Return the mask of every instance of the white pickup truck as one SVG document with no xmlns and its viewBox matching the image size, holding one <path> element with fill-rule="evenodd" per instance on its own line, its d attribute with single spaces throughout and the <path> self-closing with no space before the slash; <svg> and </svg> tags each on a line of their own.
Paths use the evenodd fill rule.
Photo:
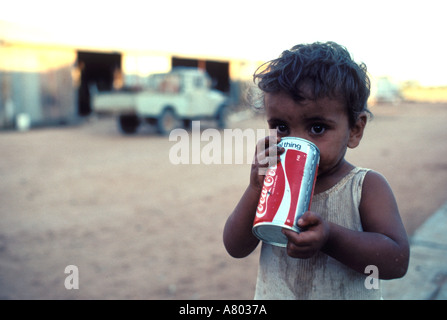
<svg viewBox="0 0 447 320">
<path fill-rule="evenodd" d="M 171 72 L 163 74 L 153 74 L 148 79 L 148 86 L 143 90 L 137 92 L 125 91 L 98 92 L 92 96 L 92 110 L 98 114 L 112 114 L 118 116 L 118 125 L 121 131 L 126 134 L 135 133 L 140 125 L 145 122 L 156 126 L 159 133 L 168 134 L 172 129 L 180 127 L 188 127 L 192 120 L 211 119 L 216 121 L 219 128 L 225 127 L 228 115 L 228 109 L 227 98 L 222 92 L 211 89 L 210 77 L 202 70 L 194 68 L 174 68 Z"/>
</svg>

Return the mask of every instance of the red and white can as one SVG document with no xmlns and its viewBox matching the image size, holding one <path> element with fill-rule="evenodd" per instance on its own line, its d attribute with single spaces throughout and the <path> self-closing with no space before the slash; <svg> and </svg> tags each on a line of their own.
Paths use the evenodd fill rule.
<svg viewBox="0 0 447 320">
<path fill-rule="evenodd" d="M 278 145 L 286 150 L 280 157 L 281 161 L 276 166 L 268 168 L 264 180 L 264 182 L 253 225 L 253 232 L 256 237 L 265 242 L 273 245 L 285 247 L 287 244 L 287 237 L 281 232 L 282 228 L 287 228 L 299 232 L 301 232 L 297 225 L 297 221 L 304 213 L 310 209 L 317 173 L 320 157 L 320 153 L 316 145 L 304 139 L 293 137 L 283 137 Z"/>
</svg>

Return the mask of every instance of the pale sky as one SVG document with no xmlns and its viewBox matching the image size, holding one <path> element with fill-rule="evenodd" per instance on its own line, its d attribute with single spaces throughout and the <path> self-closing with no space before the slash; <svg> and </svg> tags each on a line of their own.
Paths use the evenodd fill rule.
<svg viewBox="0 0 447 320">
<path fill-rule="evenodd" d="M 1 0 L 0 20 L 22 23 L 42 30 L 56 42 L 76 45 L 170 51 L 182 53 L 233 57 L 262 60 L 274 59 L 284 50 L 298 43 L 331 40 L 346 46 L 356 61 L 365 62 L 372 76 L 388 75 L 397 81 L 416 80 L 425 85 L 447 85 L 447 46 L 444 39 L 447 26 L 445 19 L 446 0 L 426 0 L 422 1 L 406 0 L 319 0 L 306 1 L 294 0 L 227 0 L 223 1 L 209 0 L 127 0 L 123 1 L 109 0 L 63 0 L 17 0 L 9 1 Z"/>
</svg>

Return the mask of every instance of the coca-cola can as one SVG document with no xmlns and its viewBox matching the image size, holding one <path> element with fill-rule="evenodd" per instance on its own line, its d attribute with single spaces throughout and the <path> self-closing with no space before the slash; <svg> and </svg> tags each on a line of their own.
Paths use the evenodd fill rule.
<svg viewBox="0 0 447 320">
<path fill-rule="evenodd" d="M 283 228 L 290 229 L 299 233 L 300 229 L 297 225 L 297 221 L 304 213 L 310 209 L 318 168 L 320 157 L 320 152 L 316 145 L 304 139 L 293 137 L 283 137 L 278 145 L 286 150 L 280 157 L 280 162 L 276 165 L 268 168 L 265 177 L 253 225 L 253 232 L 256 237 L 265 242 L 274 245 L 284 247 L 287 245 L 287 238 L 282 232 Z"/>
</svg>

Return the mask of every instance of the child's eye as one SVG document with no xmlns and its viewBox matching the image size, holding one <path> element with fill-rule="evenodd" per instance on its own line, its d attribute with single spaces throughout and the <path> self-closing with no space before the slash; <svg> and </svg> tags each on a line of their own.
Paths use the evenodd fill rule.
<svg viewBox="0 0 447 320">
<path fill-rule="evenodd" d="M 283 135 L 287 135 L 288 133 L 288 129 L 287 125 L 281 124 L 277 125 L 276 124 L 276 129 L 278 133 L 278 134 Z"/>
<path fill-rule="evenodd" d="M 311 129 L 310 127 L 310 132 L 314 135 L 319 135 L 323 134 L 326 130 L 326 126 L 321 124 L 314 124 L 316 125 L 312 125 Z"/>
</svg>

